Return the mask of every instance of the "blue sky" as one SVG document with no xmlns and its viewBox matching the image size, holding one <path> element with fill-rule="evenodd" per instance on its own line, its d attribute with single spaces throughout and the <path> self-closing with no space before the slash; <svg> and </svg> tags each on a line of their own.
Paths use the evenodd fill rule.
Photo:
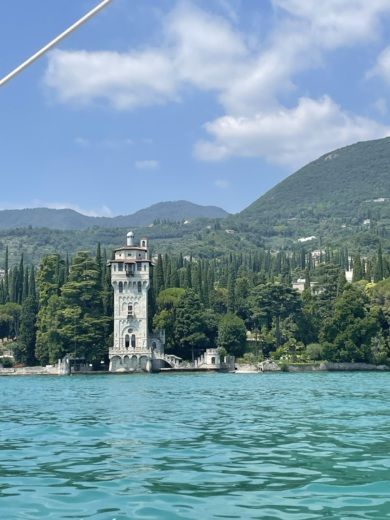
<svg viewBox="0 0 390 520">
<path fill-rule="evenodd" d="M 198 203 L 219 205 L 232 212 L 240 211 L 280 180 L 325 152 L 361 140 L 390 136 L 390 2 L 386 0 L 216 0 L 201 1 L 147 0 L 113 0 L 109 7 L 0 90 L 1 187 L 0 208 L 40 207 L 71 207 L 92 215 L 128 214 L 159 201 L 185 199 Z M 1 77 L 99 2 L 95 0 L 2 0 L 0 10 L 0 73 Z"/>
</svg>

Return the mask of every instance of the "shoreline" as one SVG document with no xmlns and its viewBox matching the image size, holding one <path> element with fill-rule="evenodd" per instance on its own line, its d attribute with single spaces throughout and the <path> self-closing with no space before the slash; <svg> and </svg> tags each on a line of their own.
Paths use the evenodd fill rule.
<svg viewBox="0 0 390 520">
<path fill-rule="evenodd" d="M 274 362 L 266 361 L 255 365 L 251 365 L 247 364 L 243 365 L 235 364 L 238 368 L 234 373 L 264 373 L 287 372 L 293 373 L 304 372 L 369 372 L 367 371 L 381 372 L 390 371 L 390 367 L 386 365 L 377 365 L 366 363 L 351 363 L 353 362 L 336 363 L 323 361 L 315 363 L 284 363 L 280 365 Z"/>
<path fill-rule="evenodd" d="M 236 370 L 231 372 L 215 370 L 183 369 L 174 370 L 176 369 L 162 370 L 156 373 L 162 374 L 183 373 L 210 373 L 251 374 L 282 373 L 294 373 L 333 372 L 385 372 L 390 371 L 390 367 L 386 365 L 376 365 L 364 363 L 338 363 L 322 362 L 314 364 L 285 364 L 281 366 L 271 362 L 266 363 L 264 362 L 257 365 L 243 364 L 236 364 Z M 58 367 L 23 367 L 21 368 L 0 368 L 0 376 L 16 377 L 19 376 L 57 376 L 98 375 L 132 375 L 144 372 L 133 372 L 119 373 L 104 371 L 87 371 L 73 372 L 70 374 L 59 373 Z"/>
</svg>

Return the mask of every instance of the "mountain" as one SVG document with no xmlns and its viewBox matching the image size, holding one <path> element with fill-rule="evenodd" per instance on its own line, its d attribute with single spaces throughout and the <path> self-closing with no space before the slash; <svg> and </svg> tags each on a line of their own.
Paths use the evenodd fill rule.
<svg viewBox="0 0 390 520">
<path fill-rule="evenodd" d="M 87 216 L 70 209 L 31 208 L 18 210 L 0 210 L 0 229 L 10 229 L 27 227 L 56 229 L 61 230 L 80 230 L 98 226 L 107 228 L 148 226 L 157 220 L 175 222 L 189 219 L 204 218 L 225 218 L 229 214 L 222 209 L 214 206 L 203 206 L 185 201 L 171 201 L 158 203 L 129 215 L 113 217 L 93 217 Z"/>
<path fill-rule="evenodd" d="M 112 219 L 115 223 L 115 227 L 146 226 L 150 224 L 155 220 L 165 220 L 173 222 L 184 220 L 199 218 L 226 218 L 229 214 L 224 210 L 215 206 L 203 206 L 181 200 L 183 201 L 163 202 L 155 204 L 145 209 L 140 210 L 131 215 L 125 216 L 119 216 Z"/>
<path fill-rule="evenodd" d="M 352 232 L 368 230 L 389 233 L 390 227 L 390 137 L 372 141 L 360 142 L 328 153 L 305 166 L 275 186 L 236 216 L 231 217 L 231 221 L 262 231 L 269 235 L 289 237 L 330 236 L 341 236 Z"/>
<path fill-rule="evenodd" d="M 19 263 L 22 250 L 27 262 L 37 263 L 43 255 L 55 251 L 72 255 L 77 250 L 95 250 L 98 242 L 108 253 L 124 241 L 123 228 L 138 228 L 135 235 L 148 237 L 157 252 L 173 251 L 195 257 L 211 258 L 230 252 L 253 251 L 256 247 L 276 251 L 281 249 L 301 251 L 302 247 L 307 251 L 323 249 L 327 246 L 338 248 L 347 247 L 350 252 L 358 251 L 363 255 L 375 255 L 380 241 L 384 251 L 390 252 L 390 138 L 378 140 L 359 143 L 328 153 L 307 165 L 277 185 L 236 216 L 218 208 L 200 206 L 183 201 L 159 203 L 128 216 L 106 217 L 88 217 L 71 210 L 28 209 L 24 210 L 0 211 L 0 268 L 4 265 L 5 250 L 8 245 L 11 264 Z M 222 218 L 211 222 L 197 217 Z"/>
</svg>

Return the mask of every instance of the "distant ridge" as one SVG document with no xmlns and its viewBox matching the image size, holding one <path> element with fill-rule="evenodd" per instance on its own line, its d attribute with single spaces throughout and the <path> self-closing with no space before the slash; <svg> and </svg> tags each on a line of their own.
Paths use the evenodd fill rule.
<svg viewBox="0 0 390 520">
<path fill-rule="evenodd" d="M 30 208 L 14 210 L 0 210 L 0 229 L 9 229 L 30 227 L 37 228 L 44 228 L 64 230 L 81 230 L 96 226 L 108 228 L 125 227 L 141 227 L 151 225 L 155 220 L 179 221 L 198 218 L 226 218 L 229 214 L 224 210 L 215 206 L 204 206 L 181 200 L 177 201 L 161 202 L 128 215 L 112 217 L 93 217 L 84 215 L 71 209 Z"/>
</svg>

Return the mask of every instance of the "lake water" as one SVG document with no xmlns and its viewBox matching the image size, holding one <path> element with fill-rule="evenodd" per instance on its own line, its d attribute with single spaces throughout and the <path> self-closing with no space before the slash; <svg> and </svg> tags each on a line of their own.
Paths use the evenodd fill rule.
<svg viewBox="0 0 390 520">
<path fill-rule="evenodd" d="M 390 373 L 331 373 L 281 374 L 183 374 L 51 377 L 1 377 L 0 383 L 0 518 L 5 520 L 44 519 L 92 519 L 101 520 L 154 519 L 271 519 L 294 520 L 319 519 L 390 519 Z"/>
</svg>

